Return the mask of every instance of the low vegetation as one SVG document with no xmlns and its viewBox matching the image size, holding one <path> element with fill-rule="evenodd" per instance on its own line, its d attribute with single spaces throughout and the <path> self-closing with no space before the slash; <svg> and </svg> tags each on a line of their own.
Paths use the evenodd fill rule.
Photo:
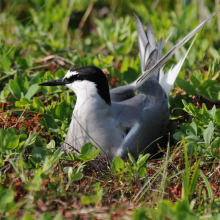
<svg viewBox="0 0 220 220">
<path fill-rule="evenodd" d="M 176 43 L 218 7 L 213 1 L 201 1 L 201 9 L 195 0 L 187 1 L 183 4 L 179 1 L 144 1 L 138 0 L 135 4 L 129 1 L 73 0 L 28 1 L 24 0 L 10 1 L 2 0 L 0 4 L 0 85 L 1 89 L 0 98 L 0 213 L 1 219 L 21 219 L 25 220 L 40 219 L 44 220 L 53 219 L 164 219 L 220 219 L 220 97 L 219 76 L 220 72 L 219 55 L 220 46 L 219 35 L 219 15 L 206 25 L 198 36 L 177 79 L 169 98 L 170 118 L 167 134 L 162 140 L 157 155 L 141 154 L 135 160 L 130 153 L 126 160 L 115 157 L 111 163 L 106 157 L 99 156 L 100 149 L 96 149 L 91 143 L 86 143 L 78 154 L 64 154 L 60 147 L 66 135 L 76 100 L 76 96 L 70 91 L 60 86 L 54 87 L 40 87 L 38 83 L 64 77 L 68 68 L 89 65 L 95 65 L 102 69 L 108 78 L 110 88 L 127 84 L 135 80 L 140 74 L 140 60 L 138 54 L 137 36 L 133 12 L 137 14 L 145 26 L 150 21 L 155 31 L 156 39 L 169 37 L 165 44 L 163 53 L 167 52 Z M 190 44 L 190 41 L 166 63 L 165 72 L 181 58 Z"/>
</svg>

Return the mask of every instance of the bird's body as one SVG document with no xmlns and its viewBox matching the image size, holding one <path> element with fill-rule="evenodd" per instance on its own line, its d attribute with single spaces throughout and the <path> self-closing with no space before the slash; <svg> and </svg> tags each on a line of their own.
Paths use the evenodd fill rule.
<svg viewBox="0 0 220 220">
<path fill-rule="evenodd" d="M 91 142 L 96 146 L 102 148 L 104 152 L 108 153 L 109 157 L 113 159 L 113 156 L 125 157 L 128 151 L 134 155 L 143 150 L 152 142 L 165 133 L 169 114 L 167 102 L 167 98 L 165 95 L 158 82 L 153 82 L 149 81 L 149 86 L 154 85 L 155 91 L 159 92 L 156 88 L 160 87 L 161 94 L 150 93 L 150 94 L 139 93 L 131 98 L 118 102 L 112 101 L 110 106 L 95 92 L 92 92 L 95 86 L 88 90 L 88 85 L 82 90 L 87 91 L 87 95 L 78 95 L 77 91 L 77 101 L 74 109 L 70 126 L 63 147 L 69 147 L 65 143 L 67 143 L 79 150 L 87 142 Z M 155 149 L 154 147 L 150 146 L 151 151 Z"/>
<path fill-rule="evenodd" d="M 93 66 L 74 68 L 69 70 L 63 79 L 43 83 L 40 85 L 64 85 L 75 92 L 77 100 L 73 113 L 72 118 L 66 138 L 62 148 L 66 149 L 72 146 L 79 151 L 86 142 L 91 142 L 97 147 L 101 147 L 103 155 L 107 154 L 111 160 L 115 156 L 124 158 L 129 151 L 134 157 L 143 151 L 151 153 L 155 152 L 155 141 L 165 133 L 169 118 L 168 101 L 168 94 L 188 53 L 181 59 L 177 65 L 164 75 L 163 69 L 157 69 L 162 66 L 171 55 L 195 34 L 203 27 L 205 23 L 215 15 L 215 13 L 192 31 L 170 51 L 162 58 L 161 57 L 163 46 L 163 40 L 161 39 L 156 43 L 152 27 L 149 23 L 146 34 L 139 19 L 135 16 L 138 35 L 142 74 L 136 81 L 131 84 L 113 89 L 109 91 L 107 79 L 102 71 L 98 68 Z"/>
</svg>

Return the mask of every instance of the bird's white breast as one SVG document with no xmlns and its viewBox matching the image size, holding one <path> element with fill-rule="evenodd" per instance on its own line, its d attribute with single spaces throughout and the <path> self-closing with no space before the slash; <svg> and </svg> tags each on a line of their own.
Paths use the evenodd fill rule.
<svg viewBox="0 0 220 220">
<path fill-rule="evenodd" d="M 118 147 L 122 143 L 124 136 L 123 131 L 117 126 L 115 121 L 117 117 L 115 115 L 114 108 L 106 103 L 100 96 L 94 83 L 89 81 L 75 81 L 74 83 L 68 84 L 68 88 L 72 89 L 76 93 L 77 97 L 77 101 L 73 112 L 72 119 L 69 130 L 67 136 L 66 142 L 79 149 L 83 146 L 82 145 L 89 141 L 94 143 L 95 146 L 100 147 L 106 152 L 109 150 L 114 151 L 114 147 Z"/>
</svg>

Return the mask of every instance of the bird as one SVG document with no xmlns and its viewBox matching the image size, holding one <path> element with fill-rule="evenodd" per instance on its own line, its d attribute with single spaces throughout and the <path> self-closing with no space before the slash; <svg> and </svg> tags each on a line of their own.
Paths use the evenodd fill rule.
<svg viewBox="0 0 220 220">
<path fill-rule="evenodd" d="M 61 147 L 65 151 L 71 146 L 79 152 L 85 143 L 90 142 L 101 149 L 100 154 L 106 156 L 111 160 L 115 157 L 126 158 L 129 152 L 133 157 L 137 158 L 140 153 L 155 153 L 156 145 L 158 139 L 165 134 L 169 120 L 168 95 L 182 66 L 187 55 L 195 40 L 195 37 L 185 55 L 180 60 L 180 61 L 165 74 L 163 66 L 168 59 L 184 44 L 196 34 L 219 10 L 218 10 L 207 19 L 195 28 L 178 43 L 166 54 L 162 58 L 163 40 L 162 38 L 156 42 L 152 26 L 149 22 L 146 33 L 141 22 L 138 17 L 134 14 L 136 24 L 141 64 L 141 76 L 136 79 L 133 83 L 109 90 L 108 81 L 102 70 L 95 66 L 84 66 L 69 69 L 64 78 L 41 83 L 40 86 L 65 86 L 74 92 L 77 96 L 77 100 L 74 108 L 70 125 L 64 142 Z"/>
</svg>

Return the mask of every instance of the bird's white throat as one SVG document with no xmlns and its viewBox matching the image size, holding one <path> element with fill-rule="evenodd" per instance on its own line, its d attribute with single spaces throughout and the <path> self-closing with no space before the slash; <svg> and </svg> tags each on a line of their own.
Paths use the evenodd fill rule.
<svg viewBox="0 0 220 220">
<path fill-rule="evenodd" d="M 76 107 L 75 105 L 74 111 L 79 109 L 88 102 L 90 102 L 92 106 L 96 104 L 101 106 L 100 107 L 104 104 L 106 104 L 107 105 L 103 99 L 102 99 L 98 93 L 98 91 L 95 83 L 87 80 L 82 80 L 84 81 L 74 81 L 74 82 L 70 84 L 66 84 L 66 87 L 70 89 L 76 94 L 77 98 Z M 91 105 L 90 107 L 92 107 Z"/>
</svg>

